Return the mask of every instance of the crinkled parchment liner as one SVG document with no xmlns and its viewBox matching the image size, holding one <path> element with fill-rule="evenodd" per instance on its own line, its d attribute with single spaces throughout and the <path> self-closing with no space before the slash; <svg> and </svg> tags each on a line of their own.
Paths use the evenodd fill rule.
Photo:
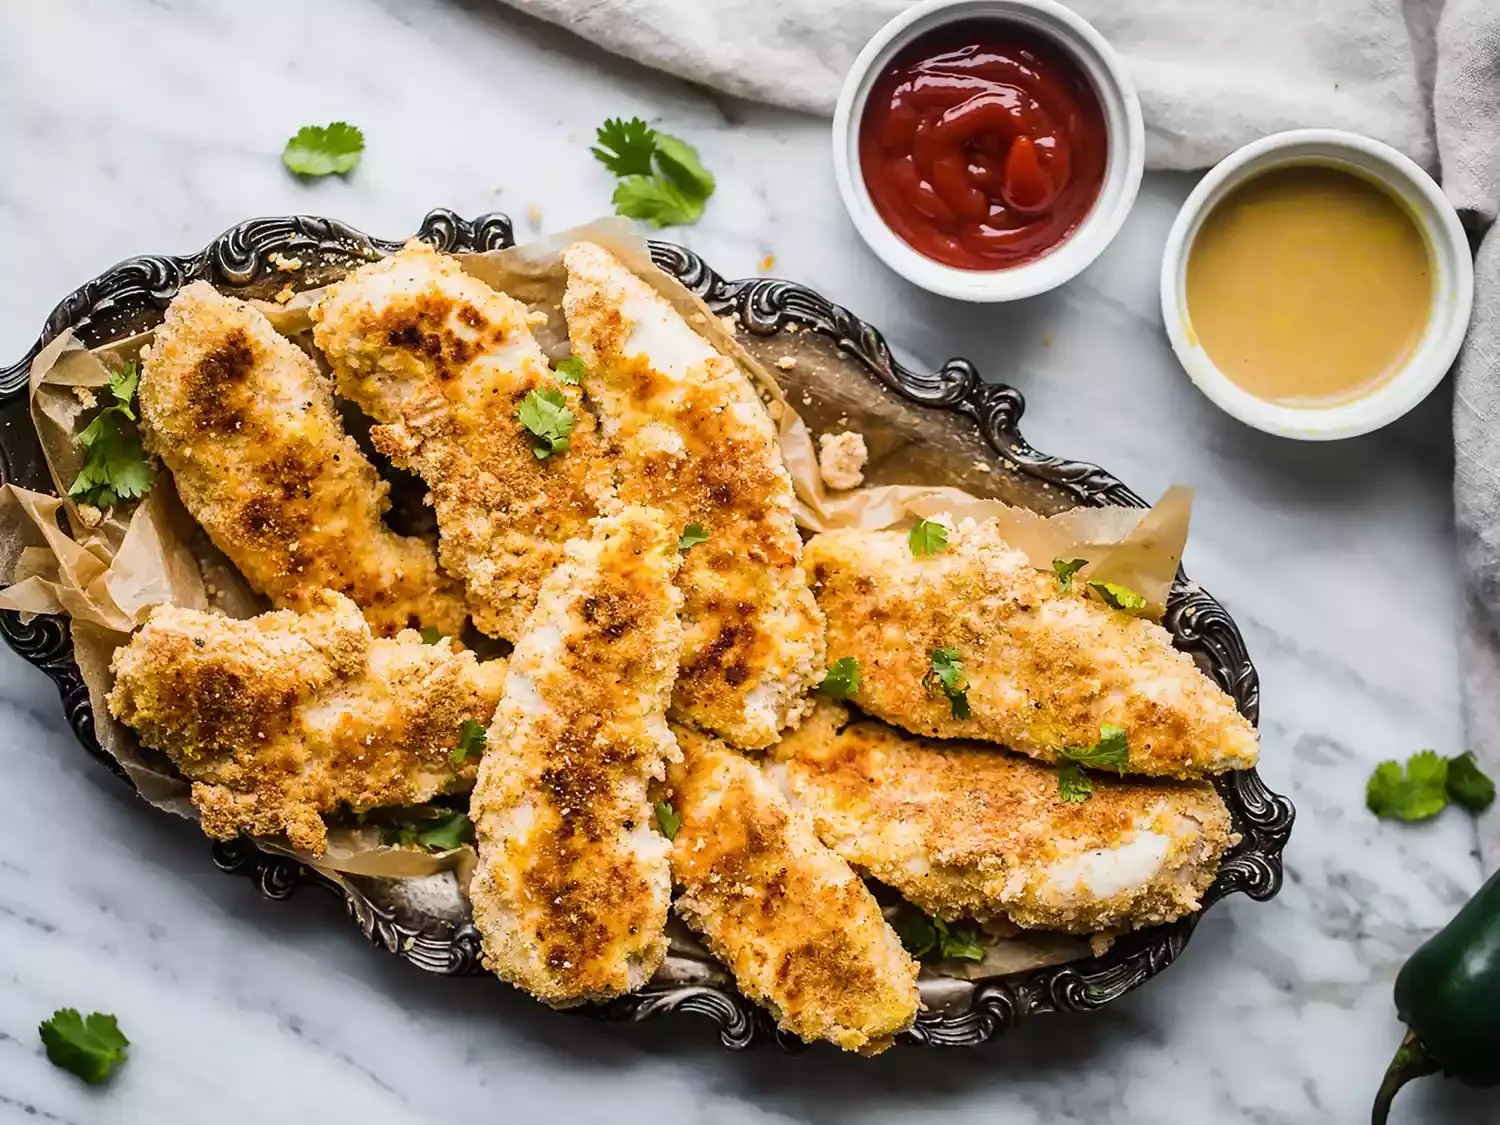
<svg viewBox="0 0 1500 1125">
<path fill-rule="evenodd" d="M 165 602 L 247 618 L 266 607 L 185 513 L 165 472 L 141 504 L 104 513 L 75 505 L 65 495 L 82 462 L 76 439 L 111 371 L 137 358 L 149 332 L 89 351 L 66 332 L 39 353 L 30 373 L 31 412 L 59 499 L 9 485 L 0 488 L 0 570 L 13 584 L 0 592 L 0 608 L 70 616 L 77 661 L 88 689 L 100 744 L 122 765 L 143 797 L 159 808 L 195 818 L 187 783 L 161 754 L 139 745 L 132 731 L 113 721 L 103 700 L 111 684 L 109 658 L 153 605 Z M 735 338 L 733 327 L 651 262 L 646 242 L 623 220 L 606 219 L 519 248 L 458 256 L 466 271 L 544 314 L 535 334 L 554 361 L 569 355 L 561 301 L 567 276 L 558 254 L 583 237 L 601 244 L 656 290 L 718 348 L 735 358 L 755 384 L 779 428 L 783 455 L 795 483 L 799 523 L 808 531 L 902 526 L 919 517 L 996 519 L 1005 537 L 1044 570 L 1057 558 L 1090 560 L 1083 577 L 1123 584 L 1146 595 L 1154 615 L 1162 612 L 1187 536 L 1191 492 L 1174 486 L 1153 509 L 1079 508 L 1045 516 L 953 487 L 882 485 L 835 493 L 825 488 L 818 472 L 814 436 L 771 375 Z M 257 841 L 265 850 L 294 857 L 343 884 L 347 875 L 398 881 L 410 887 L 396 898 L 447 901 L 447 917 L 475 864 L 472 847 L 436 854 L 383 846 L 376 828 L 331 828 L 328 853 L 315 859 L 272 841 Z M 997 925 L 984 962 L 951 962 L 924 970 L 924 1003 L 932 1008 L 963 999 L 959 981 L 1032 969 L 1089 956 L 1085 939 L 1050 933 L 1015 934 Z M 675 983 L 729 980 L 723 969 L 675 922 L 670 955 L 658 978 Z M 284 303 L 253 301 L 282 333 L 312 354 L 310 311 L 324 290 L 303 290 Z M 840 358 L 850 380 L 875 400 L 884 396 L 854 361 Z M 861 429 L 856 398 L 848 428 Z M 448 887 L 425 886 L 437 874 Z"/>
</svg>

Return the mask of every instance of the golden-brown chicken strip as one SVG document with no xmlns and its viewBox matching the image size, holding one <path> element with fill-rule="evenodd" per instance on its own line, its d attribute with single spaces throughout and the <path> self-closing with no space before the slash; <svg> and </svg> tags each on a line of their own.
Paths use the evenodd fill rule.
<svg viewBox="0 0 1500 1125">
<path fill-rule="evenodd" d="M 116 651 L 112 665 L 115 683 L 107 701 L 112 715 L 136 730 L 144 744 L 164 752 L 193 783 L 192 796 L 207 836 L 225 840 L 241 834 L 285 836 L 294 847 L 318 855 L 327 848 L 323 813 L 423 803 L 438 795 L 466 790 L 474 783 L 475 762 L 453 763 L 465 719 L 487 724 L 499 699 L 505 661 L 478 662 L 470 651 L 455 651 L 447 639 L 428 645 L 409 630 L 392 639 L 374 638 L 353 601 L 326 590 L 313 599 L 309 612 L 273 611 L 245 620 L 169 606 L 157 607 L 129 643 Z"/>
<path fill-rule="evenodd" d="M 965 521 L 951 532 L 946 551 L 914 557 L 905 532 L 840 530 L 816 536 L 808 543 L 803 560 L 826 618 L 829 661 L 851 656 L 861 664 L 861 683 L 852 698 L 863 710 L 921 735 L 994 741 L 1043 761 L 1055 761 L 1060 748 L 1094 746 L 1106 725 L 1123 728 L 1128 746 L 1128 773 L 1189 778 L 1254 766 L 1258 758 L 1258 735 L 1230 698 L 1198 669 L 1191 657 L 1173 648 L 1171 636 L 1157 624 L 1110 607 L 1077 589 L 1063 590 L 1056 576 L 1036 570 L 1022 553 L 1002 541 L 992 523 Z M 939 649 L 958 661 L 947 686 L 933 667 Z M 964 689 L 969 716 L 945 688 Z"/>
<path fill-rule="evenodd" d="M 653 510 L 633 506 L 594 523 L 593 537 L 568 542 L 564 560 L 543 583 L 533 615 L 516 643 L 471 804 L 480 862 L 469 890 L 487 964 L 496 974 L 557 1008 L 609 998 L 641 987 L 658 968 L 668 947 L 664 931 L 670 900 L 669 843 L 654 830 L 648 787 L 679 752 L 664 718 L 681 649 L 680 596 L 673 583 L 679 564 L 676 535 Z"/>
<path fill-rule="evenodd" d="M 771 1010 L 782 1028 L 808 1041 L 826 1040 L 846 1049 L 872 1055 L 888 1047 L 896 1034 L 910 1026 L 918 1009 L 917 966 L 885 920 L 874 897 L 846 862 L 817 841 L 808 815 L 794 811 L 758 767 L 715 740 L 686 728 L 676 730 L 684 761 L 668 770 L 672 804 L 681 821 L 672 848 L 672 874 L 682 889 L 674 909 L 732 972 L 741 991 Z"/>
<path fill-rule="evenodd" d="M 430 626 L 449 636 L 461 631 L 465 614 L 460 590 L 438 569 L 432 548 L 422 540 L 397 535 L 382 523 L 389 489 L 342 427 L 334 406 L 332 384 L 306 353 L 276 333 L 265 316 L 245 303 L 221 295 L 204 281 L 185 286 L 171 303 L 151 345 L 144 351 L 139 393 L 145 447 L 167 465 L 186 508 L 253 587 L 281 608 L 306 608 L 316 603 L 325 587 L 347 595 L 360 606 L 375 633 L 389 635 L 409 626 Z"/>
<path fill-rule="evenodd" d="M 680 583 L 684 593 L 685 650 L 674 694 L 674 713 L 742 748 L 763 748 L 804 713 L 806 692 L 823 677 L 822 620 L 799 565 L 802 544 L 794 522 L 792 485 L 780 455 L 775 428 L 753 388 L 734 362 L 701 338 L 663 298 L 597 245 L 579 242 L 563 253 L 569 276 L 564 302 L 574 354 L 586 364 L 585 388 L 599 407 L 604 433 L 619 446 L 619 498 L 660 508 L 679 533 L 696 524 L 707 538 L 687 548 Z"/>
<path fill-rule="evenodd" d="M 1079 804 L 1062 800 L 1055 769 L 980 744 L 918 738 L 871 720 L 849 722 L 845 709 L 826 703 L 777 746 L 771 771 L 797 806 L 811 813 L 819 838 L 855 867 L 886 884 L 929 913 L 946 920 L 1004 917 L 1021 926 L 1083 933 L 1159 924 L 1197 910 L 1231 838 L 1228 810 L 1211 784 L 1095 779 L 1093 794 Z"/>
<path fill-rule="evenodd" d="M 395 255 L 363 267 L 333 287 L 313 310 L 314 338 L 334 369 L 340 392 L 382 424 L 372 428 L 371 441 L 396 464 L 417 473 L 428 486 L 440 532 L 440 558 L 445 569 L 465 582 L 472 619 L 481 632 L 514 640 L 534 604 L 539 584 L 561 559 L 565 541 L 588 532 L 587 523 L 611 491 L 610 474 L 591 415 L 583 405 L 579 389 L 557 378 L 532 334 L 525 306 L 464 272 L 456 260 L 415 241 Z M 566 449 L 537 457 L 532 436 L 517 415 L 528 393 L 538 390 L 559 400 L 573 422 Z"/>
</svg>

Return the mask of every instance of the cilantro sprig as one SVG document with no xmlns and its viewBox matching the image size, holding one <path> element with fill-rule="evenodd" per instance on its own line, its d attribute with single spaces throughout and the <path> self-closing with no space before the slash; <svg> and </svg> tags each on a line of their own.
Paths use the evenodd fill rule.
<svg viewBox="0 0 1500 1125">
<path fill-rule="evenodd" d="M 924 518 L 919 520 L 908 533 L 908 545 L 913 556 L 932 555 L 946 550 L 948 546 L 948 528 L 941 522 Z"/>
<path fill-rule="evenodd" d="M 587 373 L 587 369 L 582 360 L 576 357 L 570 357 L 557 363 L 554 368 L 554 374 L 559 382 L 572 385 L 578 385 Z"/>
<path fill-rule="evenodd" d="M 361 130 L 344 122 L 334 122 L 326 126 L 304 126 L 288 140 L 282 154 L 283 163 L 291 171 L 299 176 L 315 177 L 347 173 L 357 165 L 364 147 L 364 139 Z"/>
<path fill-rule="evenodd" d="M 552 386 L 532 389 L 523 399 L 515 415 L 532 437 L 532 454 L 540 461 L 556 453 L 566 452 L 570 446 L 570 436 L 576 426 L 576 418 L 561 392 Z"/>
<path fill-rule="evenodd" d="M 1379 818 L 1418 821 L 1434 817 L 1451 802 L 1476 813 L 1488 808 L 1495 798 L 1495 783 L 1479 767 L 1471 750 L 1447 759 L 1431 750 L 1424 750 L 1410 757 L 1404 767 L 1396 760 L 1379 763 L 1367 784 L 1366 805 Z"/>
<path fill-rule="evenodd" d="M 914 907 L 901 912 L 893 921 L 892 925 L 906 950 L 914 958 L 927 962 L 953 959 L 982 961 L 986 953 L 977 929 L 961 923 L 945 923 L 942 919 L 929 916 Z"/>
<path fill-rule="evenodd" d="M 421 807 L 404 810 L 401 819 L 383 831 L 382 842 L 388 846 L 419 846 L 435 852 L 450 851 L 474 840 L 474 827 L 468 816 L 463 812 L 439 807 Z"/>
<path fill-rule="evenodd" d="M 1147 600 L 1142 594 L 1127 587 L 1115 583 L 1090 581 L 1088 585 L 1107 604 L 1114 608 L 1134 613 L 1147 607 Z"/>
<path fill-rule="evenodd" d="M 452 751 L 451 760 L 455 766 L 461 765 L 470 757 L 478 757 L 482 755 L 486 745 L 486 729 L 482 724 L 471 718 L 465 718 L 461 724 L 459 741 Z"/>
<path fill-rule="evenodd" d="M 89 1084 L 96 1085 L 105 1081 L 117 1065 L 125 1061 L 130 1040 L 119 1030 L 116 1016 L 96 1012 L 84 1017 L 74 1008 L 59 1009 L 50 1019 L 40 1023 L 38 1030 L 48 1058 L 55 1066 L 68 1071 Z"/>
<path fill-rule="evenodd" d="M 702 524 L 690 523 L 685 526 L 678 542 L 679 551 L 685 552 L 697 545 L 707 542 L 709 537 Z"/>
<path fill-rule="evenodd" d="M 857 659 L 852 657 L 841 657 L 832 663 L 818 688 L 824 695 L 836 700 L 846 700 L 857 691 L 861 683 L 862 677 L 861 665 Z"/>
<path fill-rule="evenodd" d="M 114 401 L 102 409 L 76 439 L 84 451 L 83 466 L 68 491 L 69 498 L 101 508 L 111 508 L 127 500 L 141 497 L 150 491 L 156 472 L 145 454 L 134 426 L 137 418 L 132 406 L 139 378 L 136 365 L 129 362 L 122 371 L 110 373 L 108 390 Z"/>
<path fill-rule="evenodd" d="M 1066 803 L 1082 803 L 1093 793 L 1093 783 L 1083 769 L 1112 769 L 1123 775 L 1128 765 L 1128 739 L 1124 728 L 1110 724 L 1102 724 L 1099 741 L 1090 746 L 1063 747 L 1057 751 L 1059 796 Z"/>
<path fill-rule="evenodd" d="M 675 840 L 681 826 L 681 815 L 677 813 L 670 801 L 664 801 L 655 803 L 655 813 L 657 824 L 663 836 L 670 840 Z"/>
<path fill-rule="evenodd" d="M 930 652 L 930 669 L 922 678 L 922 685 L 930 694 L 943 694 L 950 700 L 952 718 L 967 720 L 971 714 L 967 693 L 969 684 L 964 673 L 960 651 L 954 646 L 942 646 Z"/>
<path fill-rule="evenodd" d="M 677 137 L 654 130 L 640 118 L 623 119 L 608 119 L 597 130 L 597 144 L 590 151 L 608 170 L 620 178 L 612 198 L 617 214 L 644 221 L 656 228 L 694 223 L 701 217 L 704 205 L 715 189 L 715 178 L 704 168 L 695 149 Z"/>
<path fill-rule="evenodd" d="M 1055 558 L 1052 563 L 1052 570 L 1057 579 L 1059 590 L 1068 591 L 1072 589 L 1073 579 L 1077 572 L 1088 564 L 1088 560 L 1080 558 L 1066 560 L 1059 558 Z"/>
</svg>

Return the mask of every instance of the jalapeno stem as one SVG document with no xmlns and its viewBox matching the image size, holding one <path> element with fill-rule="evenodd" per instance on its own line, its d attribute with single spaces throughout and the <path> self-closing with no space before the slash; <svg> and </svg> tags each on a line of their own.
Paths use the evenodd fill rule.
<svg viewBox="0 0 1500 1125">
<path fill-rule="evenodd" d="M 1430 1056 L 1421 1040 L 1415 1031 L 1409 1030 L 1386 1072 L 1376 1097 L 1372 1112 L 1372 1125 L 1386 1125 L 1392 1103 L 1397 1092 L 1408 1082 L 1416 1078 L 1435 1073 L 1440 1069 L 1439 1064 Z"/>
</svg>

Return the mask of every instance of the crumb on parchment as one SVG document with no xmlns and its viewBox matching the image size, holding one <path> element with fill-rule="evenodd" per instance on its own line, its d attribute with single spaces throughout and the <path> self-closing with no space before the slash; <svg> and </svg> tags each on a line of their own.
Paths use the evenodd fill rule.
<svg viewBox="0 0 1500 1125">
<path fill-rule="evenodd" d="M 277 303 L 285 305 L 291 301 L 295 296 L 295 292 L 289 282 L 281 290 L 276 293 L 274 298 Z"/>
<path fill-rule="evenodd" d="M 846 490 L 858 487 L 863 481 L 863 470 L 868 458 L 868 451 L 862 434 L 851 430 L 838 433 L 826 433 L 819 436 L 819 472 L 826 486 L 835 490 Z"/>
<path fill-rule="evenodd" d="M 778 369 L 785 370 L 791 370 L 795 368 L 797 364 L 797 360 L 793 357 L 789 356 L 783 356 L 775 361 L 775 365 Z"/>
<path fill-rule="evenodd" d="M 761 260 L 758 267 L 760 272 L 767 272 L 774 269 L 776 261 L 774 255 L 767 253 Z"/>
<path fill-rule="evenodd" d="M 278 271 L 287 272 L 294 272 L 301 269 L 303 264 L 300 258 L 290 258 L 283 255 L 279 252 L 273 251 L 266 256 L 268 260 Z"/>
</svg>

